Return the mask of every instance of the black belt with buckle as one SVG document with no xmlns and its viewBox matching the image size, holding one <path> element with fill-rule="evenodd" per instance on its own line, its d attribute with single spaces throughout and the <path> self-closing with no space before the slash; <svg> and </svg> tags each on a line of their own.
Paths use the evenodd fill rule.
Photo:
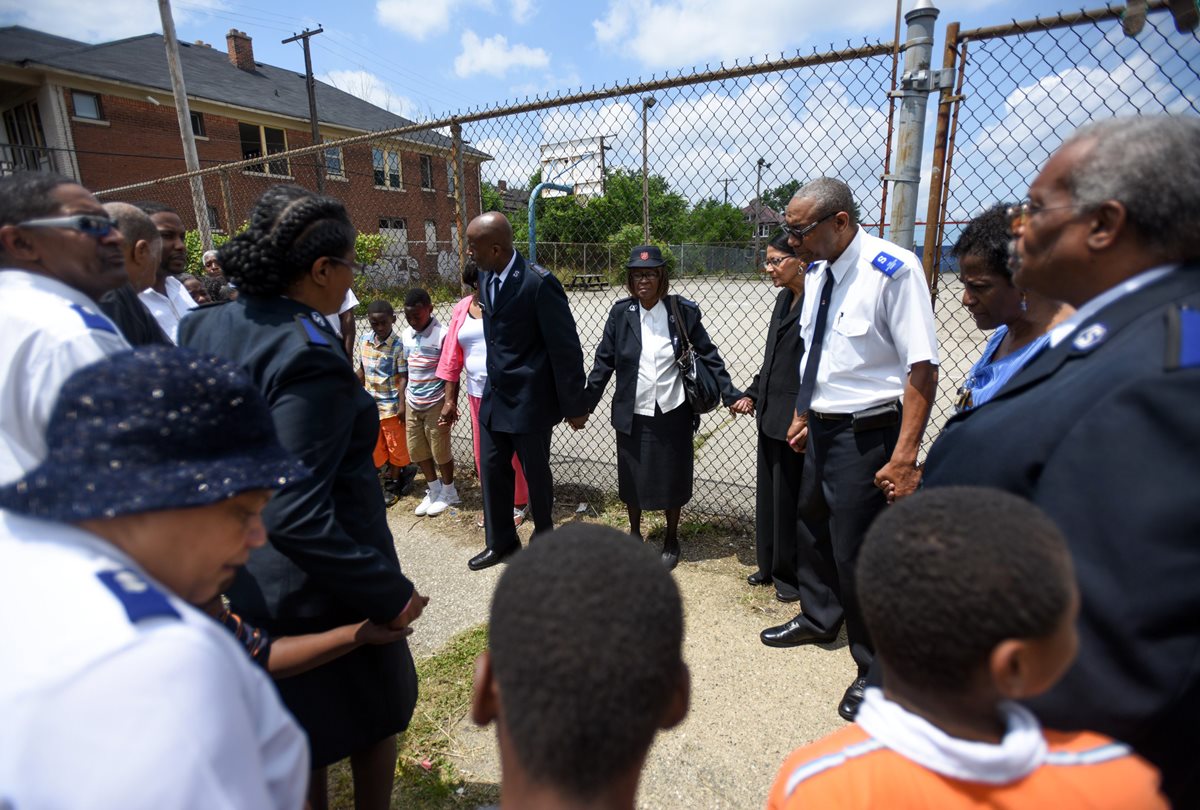
<svg viewBox="0 0 1200 810">
<path fill-rule="evenodd" d="M 898 399 L 890 402 L 852 413 L 828 413 L 809 410 L 819 420 L 827 422 L 840 422 L 849 420 L 853 422 L 853 429 L 855 433 L 886 427 L 897 424 L 900 420 L 900 404 Z"/>
<path fill-rule="evenodd" d="M 813 410 L 809 412 L 818 419 L 831 422 L 852 419 L 854 415 L 853 413 L 824 413 Z"/>
</svg>

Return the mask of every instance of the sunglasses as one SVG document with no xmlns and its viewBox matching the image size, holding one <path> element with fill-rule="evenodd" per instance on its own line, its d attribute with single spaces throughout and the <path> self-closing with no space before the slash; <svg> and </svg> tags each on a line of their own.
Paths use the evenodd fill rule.
<svg viewBox="0 0 1200 810">
<path fill-rule="evenodd" d="M 781 226 L 781 230 L 792 238 L 802 241 L 823 222 L 835 216 L 839 213 L 835 211 L 825 215 L 814 222 L 808 225 L 801 227 L 792 226 L 785 224 Z"/>
<path fill-rule="evenodd" d="M 328 256 L 327 259 L 334 262 L 351 268 L 353 273 L 359 275 L 365 274 L 366 270 L 366 266 L 355 261 L 351 261 L 338 257 L 332 256 Z"/>
<path fill-rule="evenodd" d="M 82 214 L 64 217 L 33 219 L 18 223 L 18 227 L 37 228 L 62 228 L 74 230 L 94 238 L 101 238 L 106 236 L 116 228 L 116 223 L 106 216 Z"/>
<path fill-rule="evenodd" d="M 1043 212 L 1078 207 L 1078 203 L 1054 206 L 1039 206 L 1027 199 L 1016 205 L 1010 206 L 1006 209 L 1006 215 L 1008 219 L 1011 233 L 1015 233 L 1026 226 L 1032 217 Z"/>
</svg>

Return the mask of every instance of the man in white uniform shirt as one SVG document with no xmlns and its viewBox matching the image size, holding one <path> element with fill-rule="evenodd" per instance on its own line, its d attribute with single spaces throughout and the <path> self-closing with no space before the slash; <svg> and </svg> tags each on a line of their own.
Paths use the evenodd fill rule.
<svg viewBox="0 0 1200 810">
<path fill-rule="evenodd" d="M 936 389 L 938 357 L 936 335 L 928 288 L 919 260 L 913 253 L 866 233 L 857 223 L 851 189 L 841 180 L 822 177 L 803 186 L 790 201 L 785 214 L 790 244 L 811 251 L 818 264 L 806 274 L 804 303 L 799 326 L 804 346 L 795 418 L 787 438 L 797 452 L 806 453 L 799 508 L 811 536 L 801 538 L 801 568 L 798 585 L 803 612 L 787 624 L 761 631 L 761 641 L 769 646 L 785 647 L 834 641 L 843 620 L 858 673 L 838 706 L 839 714 L 852 721 L 862 697 L 874 651 L 862 620 L 855 589 L 855 564 L 865 531 L 889 499 L 910 495 L 921 479 L 916 459 Z"/>
<path fill-rule="evenodd" d="M 0 488 L 0 647 L 6 652 L 0 682 L 0 807 L 193 808 L 256 808 L 296 810 L 304 805 L 310 759 L 305 734 L 281 703 L 272 682 L 227 628 L 191 606 L 211 601 L 227 587 L 252 550 L 267 542 L 261 512 L 273 491 L 309 472 L 279 445 L 268 406 L 248 376 L 233 363 L 164 345 L 120 353 L 80 370 L 65 382 L 47 428 L 48 457 L 20 481 Z"/>
<path fill-rule="evenodd" d="M 186 270 L 187 254 L 185 239 L 186 230 L 178 213 L 163 204 L 156 202 L 141 202 L 136 205 L 151 218 L 162 240 L 161 262 L 153 285 L 139 292 L 139 297 L 149 310 L 171 342 L 177 344 L 178 325 L 183 316 L 198 305 L 182 283 L 175 277 Z"/>
<path fill-rule="evenodd" d="M 44 433 L 48 417 L 62 382 L 76 370 L 103 357 L 130 347 L 117 328 L 97 307 L 99 298 L 127 281 L 119 233 L 100 204 L 85 188 L 64 177 L 43 173 L 26 173 L 0 178 L 0 485 L 17 479 L 41 461 L 45 454 Z"/>
</svg>

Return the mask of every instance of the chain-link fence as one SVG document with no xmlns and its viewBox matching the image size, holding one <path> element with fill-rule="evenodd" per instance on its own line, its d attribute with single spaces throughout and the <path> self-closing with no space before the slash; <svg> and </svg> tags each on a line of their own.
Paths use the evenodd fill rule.
<svg viewBox="0 0 1200 810">
<path fill-rule="evenodd" d="M 1147 114 L 1200 114 L 1200 39 L 1195 31 L 1178 32 L 1171 14 L 1160 3 L 1152 5 L 1144 26 L 1136 35 L 1126 34 L 1122 7 L 1112 7 L 960 32 L 953 25 L 948 32 L 947 68 L 957 68 L 956 87 L 942 94 L 941 113 L 945 127 L 934 164 L 945 155 L 943 187 L 930 189 L 935 208 L 940 201 L 936 245 L 954 245 L 963 224 L 972 216 L 996 204 L 1022 201 L 1040 168 L 1071 132 L 1090 121 L 1120 115 Z M 939 394 L 928 434 L 933 435 L 953 412 L 954 395 L 981 350 L 984 337 L 959 302 L 962 291 L 953 272 L 957 268 L 939 252 L 932 253 L 935 283 L 936 305 L 942 354 Z"/>
<path fill-rule="evenodd" d="M 631 247 L 643 242 L 645 226 L 670 259 L 672 291 L 696 301 L 737 387 L 747 387 L 759 367 L 775 292 L 758 270 L 763 246 L 782 221 L 782 209 L 799 183 L 823 175 L 841 177 L 855 193 L 864 227 L 882 234 L 892 135 L 890 91 L 895 87 L 895 45 L 879 43 L 630 84 L 481 110 L 413 126 L 215 167 L 200 174 L 207 202 L 196 208 L 188 180 L 178 177 L 102 193 L 103 199 L 155 199 L 175 206 L 193 228 L 192 210 L 205 211 L 217 242 L 240 227 L 255 199 L 273 182 L 294 182 L 344 199 L 360 232 L 359 257 L 369 268 L 354 289 L 364 304 L 378 296 L 400 303 L 409 286 L 428 287 L 445 322 L 457 297 L 466 221 L 483 210 L 503 210 L 513 223 L 519 247 L 555 273 L 566 288 L 589 368 L 611 304 L 624 295 L 624 267 Z M 952 410 L 953 394 L 986 339 L 964 315 L 953 267 L 940 259 L 963 221 L 996 201 L 1020 199 L 1037 170 L 1070 130 L 1091 119 L 1120 113 L 1200 111 L 1200 50 L 1195 35 L 1174 33 L 1169 16 L 1155 11 L 1136 40 L 1122 33 L 1117 9 L 960 33 L 951 25 L 947 66 L 958 69 L 957 87 L 943 93 L 934 160 L 933 227 L 927 227 L 935 294 L 943 363 L 931 437 Z M 705 416 L 695 442 L 694 514 L 742 518 L 753 515 L 756 441 L 755 421 L 721 411 Z M 616 490 L 615 437 L 607 421 L 612 386 L 585 430 L 556 429 L 551 459 L 560 500 L 590 499 Z M 468 421 L 454 428 L 454 455 L 469 467 L 472 452 Z M 569 187 L 567 195 L 552 189 L 536 194 L 542 183 Z M 189 245 L 199 268 L 199 233 Z"/>
</svg>

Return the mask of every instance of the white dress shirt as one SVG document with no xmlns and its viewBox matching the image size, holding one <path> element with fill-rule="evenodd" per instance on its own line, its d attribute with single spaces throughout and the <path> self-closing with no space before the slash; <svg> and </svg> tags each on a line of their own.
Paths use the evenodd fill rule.
<svg viewBox="0 0 1200 810">
<path fill-rule="evenodd" d="M 913 253 L 867 233 L 860 227 L 852 242 L 834 263 L 821 262 L 805 274 L 805 294 L 798 328 L 807 349 L 799 367 L 802 380 L 810 352 L 821 291 L 828 273 L 832 273 L 835 281 L 829 305 L 823 347 L 810 409 L 828 413 L 850 413 L 900 399 L 912 364 L 924 361 L 939 362 L 936 330 L 927 283 L 919 261 Z"/>
<path fill-rule="evenodd" d="M 685 395 L 669 332 L 667 310 L 661 298 L 649 311 L 638 304 L 641 328 L 641 349 L 633 413 L 644 416 L 654 416 L 656 402 L 661 413 L 666 413 L 678 407 L 683 403 Z"/>
<path fill-rule="evenodd" d="M 179 320 L 198 305 L 184 286 L 177 278 L 167 276 L 164 286 L 166 295 L 159 293 L 151 287 L 139 292 L 139 298 L 146 306 L 172 343 L 178 344 L 177 336 Z"/>
<path fill-rule="evenodd" d="M 0 806 L 18 808 L 55 807 L 156 808 L 257 808 L 293 810 L 304 807 L 309 765 L 307 741 L 303 731 L 281 703 L 273 683 L 225 627 L 178 599 L 111 544 L 77 528 L 0 511 L 0 646 L 5 650 L 0 692 Z"/>
<path fill-rule="evenodd" d="M 51 277 L 16 269 L 0 269 L 0 485 L 18 480 L 40 463 L 46 455 L 45 430 L 62 383 L 74 372 L 106 356 L 131 347 L 119 331 L 88 296 Z"/>
</svg>

